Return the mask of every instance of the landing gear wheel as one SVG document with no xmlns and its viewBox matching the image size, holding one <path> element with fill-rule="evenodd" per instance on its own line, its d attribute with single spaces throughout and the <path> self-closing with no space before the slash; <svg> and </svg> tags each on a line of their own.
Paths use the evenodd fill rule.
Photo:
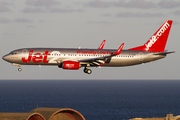
<svg viewBox="0 0 180 120">
<path fill-rule="evenodd" d="M 88 68 L 87 70 L 85 67 L 84 72 L 87 73 Z"/>
<path fill-rule="evenodd" d="M 87 74 L 91 74 L 92 72 L 92 70 L 91 69 L 87 69 Z"/>
<path fill-rule="evenodd" d="M 21 72 L 23 70 L 20 68 L 18 68 L 18 71 Z"/>
<path fill-rule="evenodd" d="M 84 71 L 85 73 L 90 74 L 92 73 L 92 70 L 90 69 L 85 68 Z"/>
</svg>

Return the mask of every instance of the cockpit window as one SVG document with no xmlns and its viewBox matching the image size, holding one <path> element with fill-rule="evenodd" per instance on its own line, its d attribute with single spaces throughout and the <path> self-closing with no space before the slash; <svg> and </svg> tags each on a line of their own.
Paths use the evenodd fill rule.
<svg viewBox="0 0 180 120">
<path fill-rule="evenodd" d="M 12 55 L 16 54 L 18 53 L 12 52 L 8 53 Z"/>
<path fill-rule="evenodd" d="M 11 52 L 9 54 L 13 55 L 15 53 Z"/>
</svg>

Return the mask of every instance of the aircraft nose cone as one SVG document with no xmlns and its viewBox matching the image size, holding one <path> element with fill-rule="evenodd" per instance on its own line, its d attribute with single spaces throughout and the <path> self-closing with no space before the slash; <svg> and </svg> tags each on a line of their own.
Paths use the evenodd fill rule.
<svg viewBox="0 0 180 120">
<path fill-rule="evenodd" d="M 8 60 L 8 56 L 6 55 L 1 58 L 6 61 Z"/>
</svg>

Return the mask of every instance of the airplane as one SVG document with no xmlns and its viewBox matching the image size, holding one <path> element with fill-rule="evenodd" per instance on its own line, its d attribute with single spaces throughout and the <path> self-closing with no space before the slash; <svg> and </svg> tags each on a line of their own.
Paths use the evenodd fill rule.
<svg viewBox="0 0 180 120">
<path fill-rule="evenodd" d="M 68 70 L 77 70 L 81 68 L 82 67 L 84 67 L 84 72 L 88 74 L 92 74 L 92 70 L 88 67 L 102 67 L 100 66 L 107 67 L 115 67 L 128 66 L 142 64 L 150 62 L 153 62 L 159 59 L 165 58 L 167 54 L 174 53 L 174 51 L 170 52 L 166 51 L 165 48 L 166 44 L 172 24 L 173 20 L 168 20 L 163 23 L 163 24 L 146 43 L 143 45 L 125 50 L 122 50 L 124 45 L 124 43 L 122 43 L 118 49 L 103 49 L 103 48 L 106 41 L 105 39 L 101 44 L 98 49 L 91 49 L 61 48 L 24 48 L 11 51 L 9 54 L 3 56 L 2 59 L 13 64 L 15 66 L 19 66 L 18 71 L 22 71 L 21 65 L 54 65 L 59 67 L 60 68 Z"/>
</svg>

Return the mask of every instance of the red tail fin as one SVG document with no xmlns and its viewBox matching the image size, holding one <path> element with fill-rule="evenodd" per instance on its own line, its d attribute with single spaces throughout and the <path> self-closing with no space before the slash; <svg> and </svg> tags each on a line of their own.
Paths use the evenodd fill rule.
<svg viewBox="0 0 180 120">
<path fill-rule="evenodd" d="M 168 37 L 171 27 L 173 21 L 172 20 L 168 20 L 164 22 L 164 23 L 155 33 L 144 45 L 129 49 L 130 50 L 146 51 L 159 52 L 164 52 L 164 51 Z"/>
</svg>

